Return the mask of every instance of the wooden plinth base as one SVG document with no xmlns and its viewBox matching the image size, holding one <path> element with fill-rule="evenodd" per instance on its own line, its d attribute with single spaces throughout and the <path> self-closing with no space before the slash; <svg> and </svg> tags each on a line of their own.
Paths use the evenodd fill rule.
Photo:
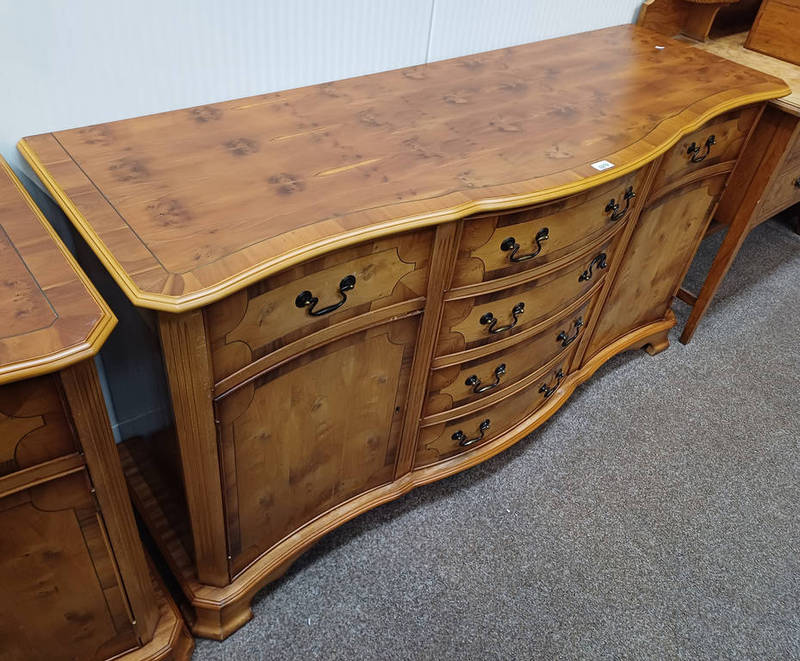
<svg viewBox="0 0 800 661">
<path fill-rule="evenodd" d="M 165 474 L 156 457 L 162 456 L 163 439 L 133 439 L 119 446 L 122 463 L 134 504 L 185 594 L 193 614 L 189 623 L 194 635 L 222 640 L 242 626 L 252 617 L 250 602 L 258 590 L 283 575 L 291 564 L 320 537 L 363 512 L 396 498 L 416 487 L 448 476 L 483 462 L 531 433 L 559 409 L 577 387 L 588 379 L 604 363 L 616 354 L 629 349 L 643 348 L 653 355 L 669 346 L 667 333 L 676 323 L 671 309 L 664 319 L 630 332 L 590 358 L 581 368 L 568 376 L 546 404 L 506 433 L 473 451 L 411 472 L 393 481 L 362 494 L 326 512 L 285 538 L 258 558 L 225 586 L 211 586 L 198 581 L 192 558 L 188 514 L 178 480 Z"/>
<path fill-rule="evenodd" d="M 144 646 L 119 658 L 122 661 L 185 661 L 191 658 L 194 647 L 194 641 L 188 630 L 180 612 L 151 562 L 150 568 L 159 609 L 159 618 L 153 638 Z"/>
</svg>

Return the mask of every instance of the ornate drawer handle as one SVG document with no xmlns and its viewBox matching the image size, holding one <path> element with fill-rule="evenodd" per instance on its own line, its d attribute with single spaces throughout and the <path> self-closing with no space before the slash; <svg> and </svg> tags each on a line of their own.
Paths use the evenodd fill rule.
<svg viewBox="0 0 800 661">
<path fill-rule="evenodd" d="M 599 269 L 603 269 L 607 268 L 607 256 L 604 252 L 597 255 L 591 262 L 589 266 L 579 277 L 579 282 L 591 280 L 593 276 L 593 268 L 595 265 Z"/>
<path fill-rule="evenodd" d="M 463 431 L 459 430 L 452 435 L 451 439 L 458 441 L 461 447 L 467 447 L 482 440 L 483 440 L 486 430 L 488 430 L 490 426 L 490 419 L 487 418 L 479 424 L 479 435 L 472 438 L 467 438 Z"/>
<path fill-rule="evenodd" d="M 482 325 L 489 325 L 488 332 L 492 334 L 502 333 L 511 329 L 517 324 L 519 315 L 523 314 L 525 305 L 524 302 L 518 302 L 513 308 L 511 312 L 513 319 L 512 323 L 500 327 L 496 327 L 498 321 L 491 312 L 485 313 L 479 320 Z"/>
<path fill-rule="evenodd" d="M 798 176 L 793 182 L 794 187 L 800 189 L 800 176 Z"/>
<path fill-rule="evenodd" d="M 574 327 L 575 331 L 573 336 L 567 336 L 567 332 L 562 330 L 558 336 L 557 335 L 556 341 L 560 341 L 563 347 L 567 347 L 577 338 L 584 323 L 581 316 L 574 323 Z"/>
<path fill-rule="evenodd" d="M 543 393 L 545 399 L 550 397 L 558 388 L 564 375 L 562 370 L 560 367 L 556 375 L 556 383 L 551 387 L 546 384 L 542 384 L 539 390 L 540 393 Z"/>
<path fill-rule="evenodd" d="M 705 150 L 701 155 L 701 147 L 694 142 L 688 147 L 687 152 L 690 156 L 691 162 L 696 163 L 702 162 L 709 154 L 712 146 L 716 144 L 716 140 L 715 135 L 711 134 L 705 142 Z"/>
<path fill-rule="evenodd" d="M 356 279 L 354 275 L 348 275 L 340 281 L 338 290 L 341 300 L 337 303 L 328 306 L 318 310 L 314 309 L 319 300 L 318 297 L 313 296 L 311 292 L 306 290 L 299 294 L 295 300 L 295 304 L 299 309 L 308 306 L 308 314 L 311 316 L 321 316 L 334 311 L 343 305 L 347 300 L 346 292 L 354 289 L 356 283 Z"/>
<path fill-rule="evenodd" d="M 620 206 L 613 197 L 608 203 L 605 208 L 605 213 L 611 213 L 610 220 L 613 221 L 617 221 L 625 217 L 629 210 L 631 201 L 636 195 L 633 189 L 633 186 L 629 186 L 626 190 L 623 196 L 623 200 L 625 201 L 625 207 L 620 210 Z"/>
<path fill-rule="evenodd" d="M 536 257 L 541 253 L 542 247 L 541 242 L 549 239 L 549 229 L 546 227 L 539 230 L 535 236 L 535 240 L 537 248 L 534 252 L 524 255 L 518 256 L 517 254 L 520 248 L 514 237 L 506 238 L 501 244 L 501 250 L 506 251 L 511 251 L 509 257 L 509 261 L 514 263 L 523 262 Z"/>
<path fill-rule="evenodd" d="M 500 379 L 506 372 L 506 364 L 501 364 L 494 370 L 495 382 L 481 386 L 481 381 L 476 375 L 472 375 L 465 381 L 465 385 L 472 386 L 474 393 L 479 394 L 495 388 L 500 384 Z"/>
</svg>

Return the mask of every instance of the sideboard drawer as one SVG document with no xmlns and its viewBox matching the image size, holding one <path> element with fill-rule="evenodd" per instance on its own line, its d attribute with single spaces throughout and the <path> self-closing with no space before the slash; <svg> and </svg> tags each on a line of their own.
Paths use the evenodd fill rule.
<svg viewBox="0 0 800 661">
<path fill-rule="evenodd" d="M 61 394 L 58 377 L 53 374 L 0 386 L 0 476 L 78 451 L 77 445 Z"/>
<path fill-rule="evenodd" d="M 703 168 L 725 162 L 735 161 L 744 144 L 750 129 L 758 114 L 758 106 L 750 106 L 743 109 L 739 109 L 714 118 L 699 129 L 681 138 L 675 146 L 665 154 L 652 188 L 655 195 L 661 188 L 674 182 L 685 176 Z"/>
<path fill-rule="evenodd" d="M 549 369 L 543 372 L 540 380 L 493 405 L 471 414 L 440 423 L 421 428 L 418 440 L 414 464 L 415 468 L 424 467 L 469 451 L 499 437 L 520 423 L 547 402 L 553 395 L 569 372 L 570 366 L 575 349 L 573 348 L 559 361 Z"/>
<path fill-rule="evenodd" d="M 611 262 L 613 241 L 609 241 L 587 252 L 564 267 L 518 286 L 468 298 L 450 300 L 445 304 L 437 346 L 436 355 L 440 356 L 475 348 L 507 338 L 549 318 L 570 305 L 599 283 Z"/>
<path fill-rule="evenodd" d="M 800 161 L 793 163 L 788 163 L 777 173 L 771 187 L 764 193 L 764 201 L 759 214 L 760 218 L 767 218 L 796 203 L 800 202 Z"/>
<path fill-rule="evenodd" d="M 438 368 L 431 371 L 423 415 L 429 416 L 447 411 L 499 392 L 539 369 L 561 353 L 567 351 L 581 336 L 587 325 L 591 299 L 568 314 L 561 316 L 544 330 L 531 337 L 523 338 L 510 348 L 458 364 Z"/>
<path fill-rule="evenodd" d="M 635 193 L 641 190 L 642 171 L 640 170 L 585 192 L 558 201 L 522 210 L 476 217 L 465 221 L 452 283 L 453 288 L 502 277 L 540 266 L 568 256 L 610 231 L 631 216 L 638 201 Z"/>
<path fill-rule="evenodd" d="M 285 345 L 344 320 L 404 301 L 419 299 L 421 309 L 426 289 L 428 267 L 434 230 L 423 230 L 384 238 L 340 250 L 292 268 L 268 278 L 210 306 L 206 313 L 215 377 L 218 381 L 257 359 Z"/>
</svg>

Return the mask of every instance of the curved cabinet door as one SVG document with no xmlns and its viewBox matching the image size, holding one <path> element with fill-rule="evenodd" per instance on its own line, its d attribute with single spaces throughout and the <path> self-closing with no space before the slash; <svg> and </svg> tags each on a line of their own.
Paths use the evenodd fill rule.
<svg viewBox="0 0 800 661">
<path fill-rule="evenodd" d="M 332 342 L 265 373 L 244 386 L 218 398 L 217 405 L 231 575 L 237 574 L 259 555 L 319 515 L 357 495 L 393 479 L 419 316 L 386 323 Z"/>
<path fill-rule="evenodd" d="M 710 221 L 711 214 L 724 189 L 727 174 L 722 174 L 680 187 L 649 203 L 640 216 L 624 255 L 585 355 L 589 359 L 622 335 L 647 324 L 663 319 Z"/>
<path fill-rule="evenodd" d="M 126 596 L 120 583 L 104 526 L 93 497 L 87 474 L 82 470 L 4 497 L 0 501 L 0 582 L 3 594 L 0 600 L 0 657 L 5 661 L 25 661 L 33 658 L 53 660 L 105 660 L 140 647 L 129 616 Z"/>
</svg>

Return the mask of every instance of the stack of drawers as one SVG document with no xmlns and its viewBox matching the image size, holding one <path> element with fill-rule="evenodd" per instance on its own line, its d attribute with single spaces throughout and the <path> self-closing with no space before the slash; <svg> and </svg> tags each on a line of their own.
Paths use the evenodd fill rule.
<svg viewBox="0 0 800 661">
<path fill-rule="evenodd" d="M 597 296 L 610 266 L 615 262 L 618 240 L 628 220 L 634 216 L 644 171 L 638 171 L 584 193 L 552 203 L 506 213 L 465 219 L 450 289 L 445 294 L 445 303 L 424 408 L 414 465 L 419 468 L 470 450 L 508 432 L 543 405 L 573 368 L 578 341 L 592 322 Z"/>
</svg>

